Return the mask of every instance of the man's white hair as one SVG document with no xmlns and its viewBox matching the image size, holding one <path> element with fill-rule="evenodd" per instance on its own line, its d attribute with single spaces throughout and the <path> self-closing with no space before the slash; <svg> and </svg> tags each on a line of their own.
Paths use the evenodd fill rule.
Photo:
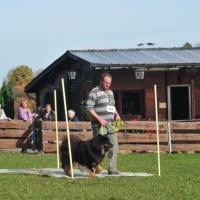
<svg viewBox="0 0 200 200">
<path fill-rule="evenodd" d="M 67 113 L 71 113 L 75 114 L 75 111 L 71 109 L 67 111 L 69 112 Z"/>
</svg>

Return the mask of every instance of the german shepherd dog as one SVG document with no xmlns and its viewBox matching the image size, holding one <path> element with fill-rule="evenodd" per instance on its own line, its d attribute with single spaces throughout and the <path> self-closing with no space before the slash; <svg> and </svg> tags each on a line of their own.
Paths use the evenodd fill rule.
<svg viewBox="0 0 200 200">
<path fill-rule="evenodd" d="M 72 162 L 74 168 L 77 163 L 81 166 L 86 167 L 89 171 L 89 176 L 94 176 L 97 174 L 95 173 L 100 173 L 103 169 L 100 165 L 104 158 L 106 153 L 113 145 L 109 142 L 109 140 L 107 136 L 103 136 L 99 134 L 99 135 L 91 139 L 86 141 L 82 141 L 78 136 L 72 135 L 70 137 L 71 144 Z M 65 173 L 67 176 L 71 176 L 71 172 L 69 154 L 67 137 L 65 137 L 62 142 L 61 146 L 60 147 L 60 155 L 62 164 L 62 168 L 63 168 Z"/>
</svg>

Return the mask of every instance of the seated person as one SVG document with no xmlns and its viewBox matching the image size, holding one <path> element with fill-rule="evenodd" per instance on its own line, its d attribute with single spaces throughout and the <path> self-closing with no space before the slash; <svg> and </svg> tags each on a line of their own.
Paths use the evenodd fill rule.
<svg viewBox="0 0 200 200">
<path fill-rule="evenodd" d="M 11 120 L 11 118 L 7 117 L 5 113 L 3 108 L 2 107 L 0 103 L 0 119 L 5 120 L 3 119 L 7 120 Z"/>
<path fill-rule="evenodd" d="M 44 110 L 42 119 L 45 121 L 55 121 L 55 116 L 54 112 L 53 112 L 50 104 L 47 104 Z"/>
<path fill-rule="evenodd" d="M 76 116 L 75 118 L 75 111 L 73 110 L 68 110 L 68 114 L 67 112 L 68 116 L 68 121 L 71 122 L 79 122 L 79 120 Z M 72 128 L 74 129 L 70 129 L 71 132 L 82 132 L 82 129 Z"/>
<path fill-rule="evenodd" d="M 26 99 L 23 99 L 21 102 L 20 106 L 18 110 L 18 118 L 19 120 L 28 121 L 32 121 L 33 119 L 33 115 L 28 107 L 28 104 Z"/>
<path fill-rule="evenodd" d="M 68 110 L 68 121 L 74 122 L 78 122 L 79 120 L 75 115 L 75 111 L 73 110 Z"/>
</svg>

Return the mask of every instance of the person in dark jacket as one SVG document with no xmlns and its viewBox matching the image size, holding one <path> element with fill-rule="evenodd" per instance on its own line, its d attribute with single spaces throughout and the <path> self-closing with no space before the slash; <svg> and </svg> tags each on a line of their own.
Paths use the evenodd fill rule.
<svg viewBox="0 0 200 200">
<path fill-rule="evenodd" d="M 42 119 L 45 121 L 55 121 L 55 116 L 54 112 L 53 112 L 50 104 L 47 104 L 44 110 Z"/>
<path fill-rule="evenodd" d="M 68 120 L 74 122 L 78 122 L 79 120 L 75 115 L 75 111 L 73 110 L 68 110 Z"/>
<path fill-rule="evenodd" d="M 75 115 L 75 111 L 73 110 L 68 110 L 67 114 L 68 116 L 68 121 L 71 122 L 79 122 L 78 116 L 77 118 Z M 74 133 L 77 132 L 81 132 L 84 130 L 80 129 L 74 128 L 69 130 Z"/>
</svg>

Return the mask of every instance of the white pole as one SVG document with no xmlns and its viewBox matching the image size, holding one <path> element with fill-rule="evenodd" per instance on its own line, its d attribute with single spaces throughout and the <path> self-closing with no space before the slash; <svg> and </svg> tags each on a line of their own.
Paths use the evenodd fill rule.
<svg viewBox="0 0 200 200">
<path fill-rule="evenodd" d="M 57 112 L 57 97 L 56 90 L 54 90 L 54 100 L 55 114 L 55 119 L 56 133 L 56 141 L 57 155 L 57 168 L 59 169 L 60 168 L 59 163 L 60 163 L 59 158 L 59 148 L 58 133 L 58 127 Z"/>
<path fill-rule="evenodd" d="M 158 165 L 158 176 L 161 176 L 160 167 L 160 153 L 159 138 L 159 133 L 158 118 L 158 111 L 157 107 L 158 109 L 157 102 L 157 87 L 158 86 L 154 85 L 154 89 L 155 101 L 155 107 L 156 121 L 156 127 L 157 141 L 157 151 Z"/>
<path fill-rule="evenodd" d="M 62 85 L 63 96 L 64 106 L 65 115 L 66 125 L 66 130 L 68 142 L 69 158 L 70 160 L 71 176 L 73 180 L 74 177 L 73 170 L 72 160 L 71 147 L 70 139 L 69 128 L 68 120 L 67 111 L 66 97 L 65 92 L 64 80 L 63 78 L 61 79 Z"/>
<path fill-rule="evenodd" d="M 168 137 L 168 144 L 170 155 L 172 152 L 172 148 L 171 135 L 171 126 L 169 120 L 167 123 Z"/>
</svg>

